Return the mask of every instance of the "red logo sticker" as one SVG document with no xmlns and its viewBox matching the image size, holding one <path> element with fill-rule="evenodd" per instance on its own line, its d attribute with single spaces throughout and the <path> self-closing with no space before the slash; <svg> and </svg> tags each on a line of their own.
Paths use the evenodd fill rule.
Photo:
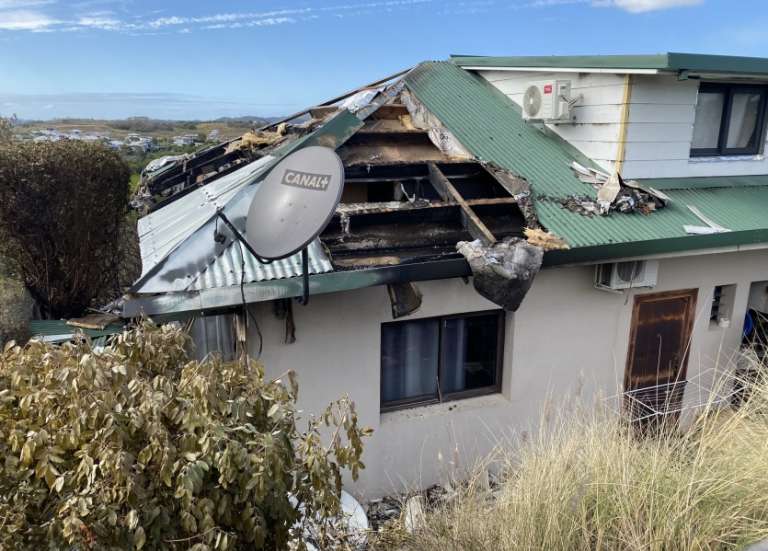
<svg viewBox="0 0 768 551">
<path fill-rule="evenodd" d="M 553 89 L 553 86 L 550 84 L 546 84 L 544 87 L 544 93 L 547 94 L 551 94 Z"/>
</svg>

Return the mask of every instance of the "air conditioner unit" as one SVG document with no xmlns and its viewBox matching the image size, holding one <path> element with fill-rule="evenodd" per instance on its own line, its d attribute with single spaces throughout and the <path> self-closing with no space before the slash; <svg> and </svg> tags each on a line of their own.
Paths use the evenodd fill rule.
<svg viewBox="0 0 768 551">
<path fill-rule="evenodd" d="M 571 80 L 548 80 L 531 82 L 524 93 L 522 103 L 522 111 L 523 119 L 530 122 L 539 122 L 562 123 L 572 121 L 571 109 L 579 99 L 571 99 Z"/>
<path fill-rule="evenodd" d="M 618 290 L 642 287 L 653 287 L 657 284 L 658 266 L 658 261 L 631 261 L 597 265 L 595 273 L 595 287 L 602 290 Z"/>
</svg>

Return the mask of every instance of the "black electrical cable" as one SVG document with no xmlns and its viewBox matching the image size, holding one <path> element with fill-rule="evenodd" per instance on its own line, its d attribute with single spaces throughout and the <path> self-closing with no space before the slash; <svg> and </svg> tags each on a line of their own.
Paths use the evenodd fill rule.
<svg viewBox="0 0 768 551">
<path fill-rule="evenodd" d="M 240 289 L 243 309 L 245 313 L 246 347 L 247 349 L 248 323 L 248 318 L 252 319 L 258 338 L 258 353 L 255 359 L 260 359 L 263 349 L 263 336 L 258 322 L 251 312 L 247 305 L 244 289 L 245 279 L 245 259 L 243 245 L 238 239 L 238 245 L 241 258 L 241 268 Z"/>
<path fill-rule="evenodd" d="M 215 222 L 214 241 L 222 244 L 226 241 L 226 237 L 222 234 L 218 234 L 218 218 L 221 217 L 225 223 L 235 235 L 235 239 L 238 243 L 241 260 L 240 292 L 241 296 L 242 306 L 245 314 L 244 319 L 246 334 L 246 348 L 247 350 L 248 332 L 248 319 L 250 318 L 254 325 L 259 341 L 257 359 L 261 357 L 263 350 L 263 336 L 258 321 L 247 306 L 247 303 L 244 290 L 245 280 L 245 258 L 244 243 L 242 237 L 236 229 L 218 209 Z M 257 256 L 258 261 L 264 263 L 271 263 L 271 261 L 264 261 Z"/>
</svg>

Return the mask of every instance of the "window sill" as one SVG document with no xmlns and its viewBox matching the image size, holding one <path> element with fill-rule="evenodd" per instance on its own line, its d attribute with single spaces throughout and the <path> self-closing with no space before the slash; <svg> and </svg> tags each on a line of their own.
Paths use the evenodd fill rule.
<svg viewBox="0 0 768 551">
<path fill-rule="evenodd" d="M 689 164 L 708 163 L 717 163 L 761 161 L 765 160 L 765 155 L 761 154 L 755 155 L 742 155 L 720 156 L 713 156 L 691 157 L 689 159 Z"/>
<path fill-rule="evenodd" d="M 380 424 L 385 424 L 401 422 L 459 413 L 468 412 L 509 405 L 509 400 L 499 393 L 495 393 L 476 397 L 419 406 L 395 411 L 383 412 L 380 415 Z"/>
</svg>

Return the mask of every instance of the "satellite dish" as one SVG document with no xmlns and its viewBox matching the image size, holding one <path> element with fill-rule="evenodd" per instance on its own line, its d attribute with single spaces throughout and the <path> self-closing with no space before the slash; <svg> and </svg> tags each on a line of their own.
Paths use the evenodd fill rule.
<svg viewBox="0 0 768 551">
<path fill-rule="evenodd" d="M 246 239 L 260 258 L 274 260 L 290 256 L 304 249 L 323 231 L 330 221 L 340 200 L 344 181 L 344 168 L 341 160 L 332 148 L 318 146 L 310 146 L 294 152 L 277 164 L 271 171 L 255 193 L 249 209 L 246 224 Z"/>
</svg>

